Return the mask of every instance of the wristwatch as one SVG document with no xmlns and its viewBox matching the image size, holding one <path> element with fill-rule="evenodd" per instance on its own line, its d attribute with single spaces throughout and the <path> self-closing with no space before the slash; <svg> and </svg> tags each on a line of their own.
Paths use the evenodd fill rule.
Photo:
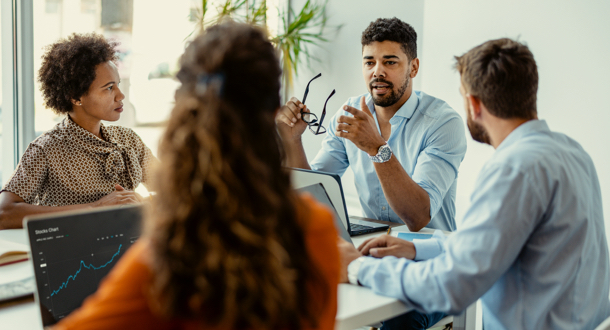
<svg viewBox="0 0 610 330">
<path fill-rule="evenodd" d="M 362 256 L 354 260 L 349 264 L 347 269 L 348 275 L 348 279 L 349 283 L 357 285 L 361 285 L 360 284 L 358 280 L 358 273 L 363 262 L 365 258 L 366 257 Z"/>
<path fill-rule="evenodd" d="M 369 158 L 375 163 L 383 163 L 389 161 L 392 155 L 392 151 L 390 147 L 387 142 L 384 145 L 380 146 L 376 155 L 374 156 L 370 156 L 369 154 Z"/>
</svg>

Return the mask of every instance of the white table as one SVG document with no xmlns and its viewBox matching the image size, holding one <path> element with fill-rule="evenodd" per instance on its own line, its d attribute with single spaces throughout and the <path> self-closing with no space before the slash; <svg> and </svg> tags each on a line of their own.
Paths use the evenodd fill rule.
<svg viewBox="0 0 610 330">
<path fill-rule="evenodd" d="M 396 299 L 378 295 L 373 293 L 371 289 L 347 284 L 340 284 L 338 294 L 338 312 L 336 318 L 335 330 L 349 330 L 364 326 L 371 325 L 408 312 L 409 310 L 402 302 Z M 460 315 L 453 317 L 453 330 L 474 330 L 476 318 L 476 304 L 473 304 L 465 311 Z M 384 234 L 384 232 L 378 232 L 365 235 L 352 237 L 353 244 L 357 247 L 366 240 Z M 399 232 L 410 232 L 405 225 L 392 228 L 391 235 L 396 237 Z M 427 228 L 423 228 L 419 233 L 432 234 L 435 230 Z"/>
<path fill-rule="evenodd" d="M 42 324 L 39 311 L 32 298 L 28 299 L 6 303 L 0 303 L 0 329 L 42 329 Z M 0 285 L 33 276 L 33 271 L 30 261 L 26 261 L 2 266 L 0 266 Z M 27 238 L 24 230 L 0 230 L 0 244 L 5 241 L 27 244 Z"/>
<path fill-rule="evenodd" d="M 336 318 L 336 330 L 349 330 L 375 323 L 410 311 L 403 303 L 396 299 L 375 294 L 370 289 L 348 284 L 340 284 L 338 290 L 338 312 Z M 0 303 L 0 324 L 3 329 L 23 329 L 42 330 L 42 324 L 39 311 L 33 300 L 29 299 L 8 305 Z M 9 277 L 13 278 L 17 276 L 31 276 L 32 268 L 28 261 L 0 267 L 0 284 L 7 282 Z M 0 244 L 5 240 L 27 243 L 24 230 L 11 230 L 9 231 L 0 231 Z M 454 329 L 474 329 L 474 315 L 466 313 L 473 326 L 466 327 L 466 317 L 454 317 Z M 357 246 L 367 239 L 383 233 L 375 233 L 353 237 L 354 244 Z M 394 236 L 399 231 L 408 231 L 405 225 L 391 229 Z M 425 228 L 422 233 L 430 233 L 433 231 Z"/>
<path fill-rule="evenodd" d="M 375 294 L 371 289 L 348 284 L 340 284 L 338 291 L 338 309 L 335 328 L 337 330 L 349 330 L 364 326 L 373 324 L 408 312 L 409 310 L 402 302 L 396 299 Z M 353 244 L 357 247 L 366 240 L 383 234 L 384 232 L 374 233 L 352 237 Z M 408 231 L 406 226 L 393 227 L 394 236 L 399 231 Z"/>
</svg>

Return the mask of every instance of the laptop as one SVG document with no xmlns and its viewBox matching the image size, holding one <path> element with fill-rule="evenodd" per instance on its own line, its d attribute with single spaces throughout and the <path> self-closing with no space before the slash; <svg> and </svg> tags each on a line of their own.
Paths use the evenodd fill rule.
<svg viewBox="0 0 610 330">
<path fill-rule="evenodd" d="M 326 205 L 330 208 L 333 213 L 334 222 L 340 237 L 349 242 L 353 244 L 350 235 L 347 230 L 340 218 L 334 205 L 331 201 L 324 187 L 321 183 L 317 183 L 312 185 L 303 187 L 296 189 L 300 194 L 306 192 L 311 194 L 317 201 Z"/>
<path fill-rule="evenodd" d="M 43 325 L 48 326 L 57 322 L 79 307 L 88 296 L 96 291 L 100 282 L 141 234 L 142 206 L 119 206 L 85 211 L 64 212 L 26 217 L 23 222 L 29 241 L 36 288 L 34 294 L 36 302 L 40 307 Z"/>
<path fill-rule="evenodd" d="M 389 226 L 385 224 L 380 224 L 364 220 L 350 218 L 348 215 L 340 177 L 335 174 L 325 172 L 308 170 L 294 168 L 290 168 L 293 188 L 297 189 L 317 183 L 322 183 L 340 218 L 348 232 L 352 236 L 360 235 L 374 232 L 387 230 Z"/>
</svg>

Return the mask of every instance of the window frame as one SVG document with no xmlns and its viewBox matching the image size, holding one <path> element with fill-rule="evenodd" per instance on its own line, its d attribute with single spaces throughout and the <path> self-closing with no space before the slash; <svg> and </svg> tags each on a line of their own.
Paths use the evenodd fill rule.
<svg viewBox="0 0 610 330">
<path fill-rule="evenodd" d="M 29 144 L 36 137 L 34 123 L 34 93 L 33 42 L 33 0 L 14 0 L 10 1 L 2 1 L 1 8 L 2 88 L 2 183 L 7 182 L 18 163 L 21 156 Z"/>
</svg>

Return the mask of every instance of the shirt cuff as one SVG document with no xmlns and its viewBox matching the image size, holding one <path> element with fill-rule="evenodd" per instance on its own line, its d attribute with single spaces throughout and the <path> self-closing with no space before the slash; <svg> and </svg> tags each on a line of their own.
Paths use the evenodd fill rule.
<svg viewBox="0 0 610 330">
<path fill-rule="evenodd" d="M 359 281 L 358 280 L 358 274 L 365 257 L 359 257 L 351 262 L 348 266 L 347 270 L 349 283 L 356 285 L 360 285 Z"/>
<path fill-rule="evenodd" d="M 437 239 L 433 238 L 427 239 L 413 239 L 413 243 L 415 247 L 416 253 L 414 260 L 418 261 L 419 260 L 427 260 L 435 257 L 439 255 L 443 252 L 441 248 L 440 243 Z"/>
</svg>

